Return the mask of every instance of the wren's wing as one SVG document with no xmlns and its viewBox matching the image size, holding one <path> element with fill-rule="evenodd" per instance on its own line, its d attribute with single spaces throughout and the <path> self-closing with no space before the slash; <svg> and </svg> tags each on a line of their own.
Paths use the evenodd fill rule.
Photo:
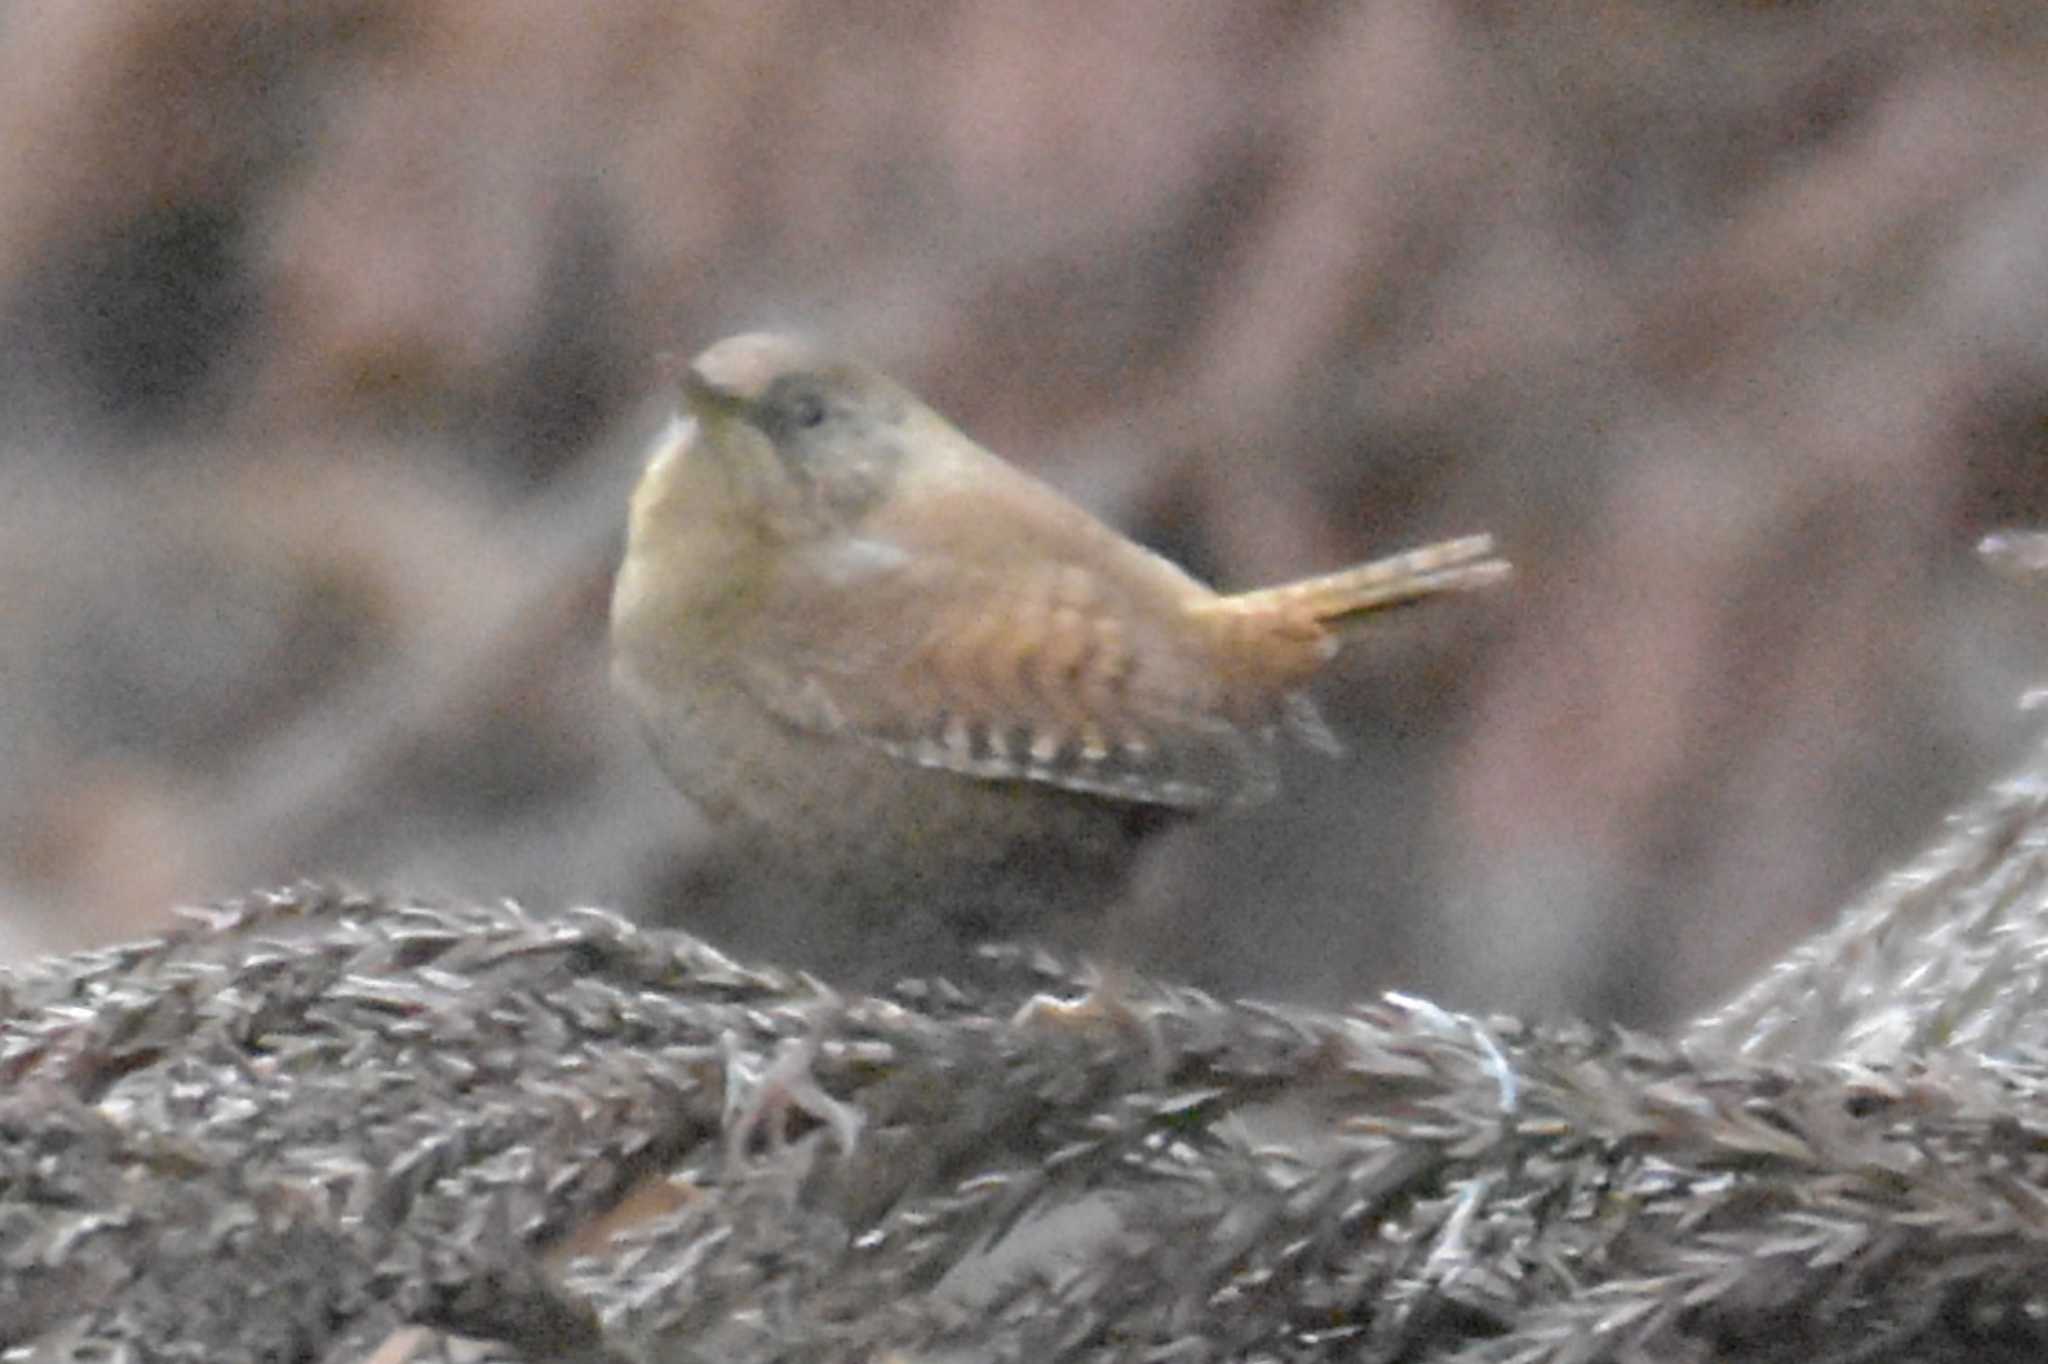
<svg viewBox="0 0 2048 1364">
<path fill-rule="evenodd" d="M 852 738 L 911 763 L 985 779 L 1031 781 L 1114 799 L 1191 809 L 1262 801 L 1276 786 L 1272 739 L 1283 716 L 1235 717 L 1214 664 L 1184 638 L 1176 639 L 1120 585 L 1069 563 L 997 569 L 947 556 L 907 553 L 884 541 L 863 539 L 816 552 L 830 558 L 778 579 L 752 623 L 762 633 L 742 653 L 743 682 L 771 712 L 804 729 Z"/>
</svg>

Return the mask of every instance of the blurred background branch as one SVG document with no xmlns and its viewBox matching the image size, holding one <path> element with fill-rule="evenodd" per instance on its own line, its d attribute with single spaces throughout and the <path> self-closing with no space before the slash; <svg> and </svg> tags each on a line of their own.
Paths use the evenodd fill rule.
<svg viewBox="0 0 2048 1364">
<path fill-rule="evenodd" d="M 206 0 L 178 5 L 13 6 L 0 21 L 0 950 L 11 956 L 135 935 L 175 904 L 302 874 L 545 906 L 593 900 L 649 913 L 670 901 L 694 846 L 693 816 L 660 784 L 604 685 L 601 617 L 657 353 L 758 324 L 822 330 L 908 381 L 977 436 L 1224 585 L 1250 585 L 1461 531 L 1493 530 L 1523 573 L 1501 606 L 1391 625 L 1353 652 L 1323 697 L 1351 755 L 1292 771 L 1287 802 L 1167 849 L 1136 942 L 1152 968 L 1219 988 L 1331 1002 L 1391 983 L 1469 1005 L 1665 1021 L 1724 995 L 1803 935 L 1961 795 L 2012 764 L 2031 725 L 2012 702 L 2043 663 L 2038 609 L 1972 560 L 1983 531 L 2048 519 L 2048 29 L 2034 4 L 1280 4 L 1233 6 L 733 3 Z"/>
</svg>

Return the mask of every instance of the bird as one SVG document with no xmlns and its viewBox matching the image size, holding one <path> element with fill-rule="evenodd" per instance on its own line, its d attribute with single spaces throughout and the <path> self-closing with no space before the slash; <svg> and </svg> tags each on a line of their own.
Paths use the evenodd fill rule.
<svg viewBox="0 0 2048 1364">
<path fill-rule="evenodd" d="M 717 832 L 676 911 L 682 922 L 860 987 L 961 968 L 978 944 L 994 940 L 1081 941 L 1127 892 L 1140 850 L 1159 832 L 1203 814 L 1260 804 L 1275 794 L 1281 745 L 1339 750 L 1306 689 L 1356 623 L 1387 609 L 1498 583 L 1511 572 L 1488 535 L 1469 535 L 1285 585 L 1221 594 L 967 436 L 907 389 L 866 365 L 796 336 L 752 332 L 724 339 L 670 369 L 676 404 L 635 487 L 611 611 L 612 675 L 647 733 L 659 766 Z"/>
</svg>

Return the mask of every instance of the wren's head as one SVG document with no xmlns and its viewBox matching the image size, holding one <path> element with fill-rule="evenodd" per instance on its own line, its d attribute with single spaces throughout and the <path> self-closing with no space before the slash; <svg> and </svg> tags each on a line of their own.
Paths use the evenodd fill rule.
<svg viewBox="0 0 2048 1364">
<path fill-rule="evenodd" d="M 706 472 L 723 481 L 730 514 L 755 520 L 772 539 L 797 540 L 853 526 L 890 494 L 906 457 L 908 427 L 925 414 L 916 399 L 883 376 L 856 364 L 827 359 L 787 337 L 758 333 L 733 337 L 709 347 L 683 368 L 678 380 L 684 409 L 698 424 L 693 458 L 710 464 Z"/>
<path fill-rule="evenodd" d="M 640 656 L 707 654 L 707 642 L 744 629 L 760 592 L 798 566 L 841 562 L 848 553 L 871 555 L 867 537 L 879 511 L 921 478 L 948 479 L 960 462 L 991 459 L 903 389 L 863 366 L 827 358 L 791 338 L 750 333 L 720 341 L 680 368 L 672 380 L 681 410 L 659 436 L 632 499 L 627 548 L 614 591 L 613 624 L 621 649 Z"/>
</svg>

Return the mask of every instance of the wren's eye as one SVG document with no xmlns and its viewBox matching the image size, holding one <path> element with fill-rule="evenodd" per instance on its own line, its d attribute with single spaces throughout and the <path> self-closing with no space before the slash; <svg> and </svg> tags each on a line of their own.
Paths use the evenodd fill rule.
<svg viewBox="0 0 2048 1364">
<path fill-rule="evenodd" d="M 810 429 L 822 425 L 827 415 L 825 403 L 819 395 L 809 392 L 799 392 L 788 399 L 787 418 L 791 426 L 800 429 Z"/>
<path fill-rule="evenodd" d="M 830 425 L 839 409 L 828 389 L 806 376 L 792 376 L 774 384 L 756 405 L 756 423 L 775 445 L 784 459 L 795 464 L 813 463 L 818 453 L 810 448 L 818 431 Z"/>
</svg>

